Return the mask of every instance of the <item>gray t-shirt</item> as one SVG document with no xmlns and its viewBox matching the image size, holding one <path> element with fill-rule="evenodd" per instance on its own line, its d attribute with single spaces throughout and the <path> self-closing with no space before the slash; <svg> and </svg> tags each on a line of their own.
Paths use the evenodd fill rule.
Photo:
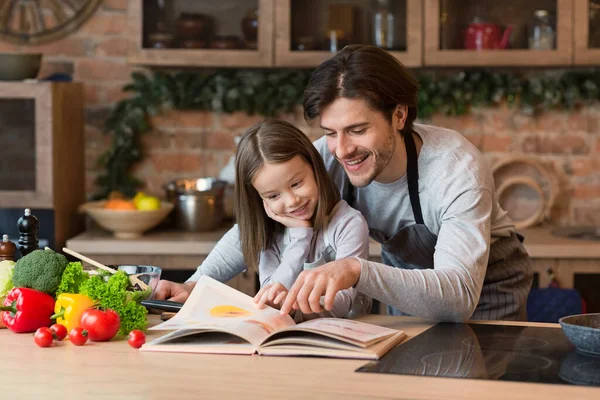
<svg viewBox="0 0 600 400">
<path fill-rule="evenodd" d="M 418 158 L 419 196 L 424 222 L 428 229 L 438 237 L 434 254 L 434 268 L 422 270 L 394 268 L 375 262 L 361 260 L 362 270 L 357 289 L 366 294 L 411 315 L 442 320 L 464 320 L 469 318 L 479 301 L 487 268 L 490 247 L 490 243 L 502 237 L 509 237 L 515 228 L 507 215 L 498 205 L 492 175 L 481 153 L 458 132 L 433 126 L 415 124 L 414 129 L 423 142 Z M 390 238 L 400 229 L 415 223 L 409 196 L 407 180 L 406 174 L 397 181 L 387 184 L 373 182 L 365 187 L 355 188 L 353 206 L 363 214 L 370 228 L 378 230 Z M 325 162 L 326 167 L 341 192 L 345 193 L 349 184 L 343 168 L 327 149 L 326 136 L 314 142 Z"/>
<path fill-rule="evenodd" d="M 335 207 L 328 219 L 327 229 L 321 229 L 315 233 L 312 228 L 287 228 L 275 238 L 271 247 L 261 252 L 259 263 L 259 279 L 262 286 L 272 282 L 279 282 L 289 289 L 303 270 L 304 264 L 316 261 L 326 249 L 326 243 L 330 243 L 336 254 L 336 260 L 352 257 L 368 259 L 369 236 L 367 223 L 361 213 L 349 206 L 345 201 L 341 200 Z M 246 269 L 240 243 L 238 226 L 234 225 L 221 239 L 188 281 L 196 281 L 204 274 L 224 283 Z M 353 305 L 356 292 L 353 288 L 339 292 L 336 296 L 331 316 L 342 317 L 347 315 Z"/>
</svg>

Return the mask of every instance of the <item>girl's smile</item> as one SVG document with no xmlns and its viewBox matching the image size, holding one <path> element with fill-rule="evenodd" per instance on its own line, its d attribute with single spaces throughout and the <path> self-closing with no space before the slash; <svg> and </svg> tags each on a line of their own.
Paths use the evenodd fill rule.
<svg viewBox="0 0 600 400">
<path fill-rule="evenodd" d="M 302 220 L 309 220 L 313 217 L 318 201 L 319 193 L 312 168 L 301 156 L 297 155 L 290 160 L 278 163 L 265 163 L 255 174 L 252 184 L 262 198 L 276 215 L 283 215 Z"/>
</svg>

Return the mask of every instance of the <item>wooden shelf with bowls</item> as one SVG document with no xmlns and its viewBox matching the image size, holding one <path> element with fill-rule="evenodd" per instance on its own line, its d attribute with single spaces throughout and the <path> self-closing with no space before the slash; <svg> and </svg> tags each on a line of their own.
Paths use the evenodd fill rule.
<svg viewBox="0 0 600 400">
<path fill-rule="evenodd" d="M 187 0 L 131 0 L 128 15 L 129 35 L 135 38 L 128 52 L 128 61 L 133 64 L 164 66 L 216 67 L 221 66 L 252 67 L 270 67 L 273 63 L 273 22 L 274 0 L 221 0 L 214 2 Z"/>
<path fill-rule="evenodd" d="M 600 0 L 507 0 L 503 3 L 491 0 L 223 0 L 216 2 L 193 0 L 130 0 L 128 18 L 130 34 L 135 39 L 129 50 L 129 63 L 153 66 L 208 67 L 279 67 L 312 68 L 330 58 L 334 52 L 351 43 L 371 43 L 386 49 L 408 67 L 504 67 L 536 67 L 582 65 L 595 65 L 600 63 L 600 6 Z"/>
</svg>

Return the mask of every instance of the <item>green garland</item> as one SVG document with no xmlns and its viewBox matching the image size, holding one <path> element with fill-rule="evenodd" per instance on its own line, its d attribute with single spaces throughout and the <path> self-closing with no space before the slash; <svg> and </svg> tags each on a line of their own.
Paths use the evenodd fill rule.
<svg viewBox="0 0 600 400">
<path fill-rule="evenodd" d="M 132 166 L 143 158 L 140 135 L 151 130 L 148 117 L 157 114 L 164 108 L 173 108 L 183 110 L 207 110 L 228 113 L 239 111 L 267 116 L 274 116 L 282 112 L 291 112 L 302 99 L 304 89 L 310 76 L 310 71 L 286 70 L 277 71 L 265 70 L 224 70 L 208 74 L 185 72 L 171 74 L 159 72 L 150 77 L 138 72 L 132 74 L 133 82 L 124 87 L 124 91 L 134 93 L 132 97 L 119 102 L 107 121 L 105 131 L 112 136 L 112 146 L 98 158 L 98 164 L 104 171 L 95 181 L 98 191 L 93 197 L 97 199 L 106 198 L 111 191 L 118 191 L 128 196 L 132 196 L 143 183 L 131 175 L 130 171 Z"/>
<path fill-rule="evenodd" d="M 133 96 L 118 103 L 106 123 L 106 132 L 112 136 L 112 146 L 98 159 L 98 164 L 105 171 L 95 180 L 99 190 L 93 198 L 106 198 L 111 191 L 118 191 L 131 196 L 143 183 L 131 175 L 131 167 L 143 158 L 140 135 L 151 130 L 148 117 L 157 114 L 165 107 L 183 110 L 200 110 L 230 113 L 238 111 L 267 116 L 275 116 L 283 112 L 290 112 L 302 102 L 303 92 L 312 71 L 305 70 L 221 70 L 211 73 L 181 72 L 172 74 L 160 72 L 150 76 L 137 72 L 132 74 L 132 82 L 124 87 L 124 91 L 132 92 Z M 489 107 L 505 102 L 512 106 L 518 106 L 523 113 L 532 114 L 559 108 L 567 109 L 600 100 L 600 70 L 557 72 L 547 72 L 541 77 L 539 71 L 532 76 L 478 70 L 466 72 L 418 73 L 420 88 L 418 101 L 419 119 L 427 118 L 437 112 L 449 115 L 463 115 L 472 107 Z"/>
</svg>

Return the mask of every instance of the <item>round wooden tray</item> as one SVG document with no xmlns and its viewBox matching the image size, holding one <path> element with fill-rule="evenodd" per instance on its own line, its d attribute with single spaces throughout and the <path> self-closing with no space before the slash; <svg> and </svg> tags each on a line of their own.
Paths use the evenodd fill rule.
<svg viewBox="0 0 600 400">
<path fill-rule="evenodd" d="M 525 229 L 536 225 L 544 220 L 546 209 L 546 199 L 542 187 L 535 181 L 529 177 L 517 176 L 505 180 L 497 190 L 498 200 L 502 208 L 508 212 L 517 229 Z M 508 207 L 505 208 L 505 204 L 510 204 L 504 201 L 505 196 L 510 196 L 511 194 L 510 190 L 519 187 L 525 187 L 534 192 L 537 198 L 536 202 L 537 206 L 532 210 L 530 214 L 523 218 L 518 218 L 512 210 Z M 531 203 L 531 199 L 529 199 L 529 203 Z"/>
<path fill-rule="evenodd" d="M 543 204 L 543 209 L 531 214 L 530 217 L 520 221 L 517 227 L 523 228 L 524 223 L 528 227 L 534 226 L 548 219 L 553 206 L 559 193 L 559 186 L 557 177 L 552 174 L 545 166 L 538 161 L 530 157 L 524 156 L 509 156 L 499 161 L 493 166 L 492 171 L 498 197 L 501 207 L 511 214 L 511 210 L 507 210 L 504 205 L 506 202 L 506 196 L 513 195 L 518 195 L 520 191 L 507 192 L 508 187 L 514 189 L 514 185 L 526 186 L 539 194 L 538 190 L 541 190 L 540 203 Z M 527 178 L 527 180 L 515 180 L 515 178 Z M 504 200 L 501 201 L 500 194 L 504 195 Z"/>
</svg>

